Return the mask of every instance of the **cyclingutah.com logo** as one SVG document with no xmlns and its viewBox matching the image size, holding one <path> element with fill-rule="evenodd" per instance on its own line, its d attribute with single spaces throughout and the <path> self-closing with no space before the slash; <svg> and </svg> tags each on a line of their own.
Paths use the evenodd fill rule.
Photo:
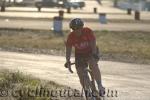
<svg viewBox="0 0 150 100">
<path fill-rule="evenodd" d="M 85 94 L 88 98 L 89 97 L 94 96 L 95 97 L 97 96 L 96 92 L 89 93 L 88 91 L 85 91 L 85 93 L 84 92 L 80 92 L 79 90 L 69 88 L 63 89 L 56 89 L 58 88 L 52 89 L 48 88 L 44 88 L 40 86 L 38 87 L 33 88 L 29 87 L 31 88 L 27 87 L 22 87 L 22 89 L 15 89 L 9 90 L 9 91 L 4 89 L 0 89 L 0 97 L 5 97 L 9 96 L 16 97 L 45 97 L 56 98 L 63 97 L 61 98 L 70 97 L 84 97 Z M 116 91 L 108 89 L 106 90 L 105 91 L 105 95 L 103 96 L 108 97 L 118 97 L 118 92 L 119 91 L 115 90 Z"/>
</svg>

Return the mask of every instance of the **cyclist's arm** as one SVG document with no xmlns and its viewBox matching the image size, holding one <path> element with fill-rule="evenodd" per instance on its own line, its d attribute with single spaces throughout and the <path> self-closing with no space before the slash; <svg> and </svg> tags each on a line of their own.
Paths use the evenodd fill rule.
<svg viewBox="0 0 150 100">
<path fill-rule="evenodd" d="M 96 46 L 96 40 L 92 40 L 91 42 L 90 40 L 90 45 L 92 49 L 92 54 L 96 54 L 97 53 Z"/>
<path fill-rule="evenodd" d="M 66 61 L 69 62 L 70 60 L 72 48 L 72 46 L 66 46 Z"/>
<path fill-rule="evenodd" d="M 96 38 L 92 30 L 90 29 L 87 30 L 87 35 L 90 46 L 92 50 L 92 54 L 96 54 L 97 53 L 96 46 Z"/>
</svg>

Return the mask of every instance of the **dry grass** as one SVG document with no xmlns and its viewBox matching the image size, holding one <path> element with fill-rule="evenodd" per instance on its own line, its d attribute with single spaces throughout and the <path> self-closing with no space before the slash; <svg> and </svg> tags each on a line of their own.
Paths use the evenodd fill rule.
<svg viewBox="0 0 150 100">
<path fill-rule="evenodd" d="M 101 49 L 103 53 L 104 54 L 108 54 L 110 58 L 114 58 L 118 57 L 118 59 L 123 60 L 128 62 L 132 62 L 134 60 L 139 62 L 140 63 L 148 63 L 150 59 L 150 33 L 146 32 L 111 32 L 106 31 L 102 32 L 96 32 L 97 39 L 98 41 L 98 45 Z"/>
<path fill-rule="evenodd" d="M 1 70 L 0 73 L 0 100 L 2 99 L 3 100 L 55 100 L 53 99 L 62 100 L 67 100 L 65 99 L 74 100 L 83 100 L 83 98 L 81 96 L 80 98 L 71 96 L 70 98 L 65 91 L 70 91 L 74 92 L 74 89 L 69 88 L 69 87 L 57 84 L 56 83 L 52 81 L 48 81 L 42 80 L 32 77 L 29 75 L 25 75 L 22 73 L 18 71 L 16 72 L 14 72 L 6 70 Z M 59 91 L 62 91 L 61 95 L 62 94 L 65 96 L 63 98 L 59 93 Z M 4 92 L 1 91 L 5 91 L 5 96 L 4 93 Z M 63 94 L 63 90 L 65 93 Z M 53 92 L 53 96 L 52 94 Z"/>
<path fill-rule="evenodd" d="M 19 30 L 21 31 L 10 30 L 12 31 L 1 31 L 0 42 L 1 47 L 12 47 L 27 48 L 31 48 L 46 49 L 50 49 L 52 48 L 57 50 L 60 49 L 60 45 L 63 45 L 63 39 L 62 41 L 60 37 L 55 37 L 51 32 L 45 31 L 40 32 L 38 31 L 29 31 L 31 30 L 26 31 L 22 30 L 24 31 Z"/>
<path fill-rule="evenodd" d="M 97 38 L 97 44 L 100 48 L 102 52 L 102 55 L 103 59 L 109 60 L 122 61 L 127 62 L 146 63 L 150 64 L 150 33 L 146 32 L 136 32 L 132 31 L 125 32 L 105 31 L 96 31 L 95 34 Z M 12 48 L 19 48 L 24 52 L 36 52 L 38 51 L 40 53 L 53 53 L 50 51 L 52 51 L 55 53 L 54 54 L 59 52 L 55 52 L 53 51 L 61 51 L 62 56 L 63 55 L 65 50 L 64 43 L 64 37 L 55 36 L 52 31 L 48 31 L 30 30 L 25 30 L 19 29 L 21 30 L 9 29 L 0 29 L 0 48 L 9 50 L 13 50 Z M 19 49 L 14 49 L 14 50 L 18 50 Z M 67 33 L 69 32 L 64 32 Z"/>
</svg>

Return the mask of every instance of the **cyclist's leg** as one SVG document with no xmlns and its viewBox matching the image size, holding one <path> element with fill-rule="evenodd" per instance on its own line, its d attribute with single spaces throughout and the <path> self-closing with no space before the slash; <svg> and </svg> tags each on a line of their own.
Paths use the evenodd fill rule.
<svg viewBox="0 0 150 100">
<path fill-rule="evenodd" d="M 87 62 L 83 60 L 81 62 L 81 58 L 78 59 L 76 59 L 76 67 L 77 73 L 79 77 L 80 81 L 80 83 L 82 86 L 84 90 L 86 98 L 88 100 L 89 98 L 88 97 L 90 96 L 89 92 L 90 94 L 89 90 L 90 88 L 88 83 L 90 83 L 85 81 L 90 81 L 89 78 L 90 77 L 86 77 L 87 75 L 86 74 L 88 73 L 85 73 L 85 70 L 88 66 Z M 85 78 L 86 78 L 86 79 L 85 80 Z"/>
<path fill-rule="evenodd" d="M 83 88 L 84 84 L 84 69 L 89 66 L 87 64 L 87 63 L 82 61 L 81 63 L 81 58 L 76 58 L 76 68 L 78 76 L 79 76 L 80 82 Z"/>
<path fill-rule="evenodd" d="M 97 83 L 99 91 L 102 97 L 103 95 L 104 97 L 105 91 L 105 90 L 102 84 L 101 75 L 101 73 L 96 60 L 91 57 L 90 59 L 89 57 L 89 62 L 88 60 L 90 68 L 92 71 L 94 77 Z"/>
</svg>

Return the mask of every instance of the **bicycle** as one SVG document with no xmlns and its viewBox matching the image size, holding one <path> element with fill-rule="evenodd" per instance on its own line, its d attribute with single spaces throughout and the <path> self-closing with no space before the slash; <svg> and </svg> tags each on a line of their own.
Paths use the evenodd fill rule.
<svg viewBox="0 0 150 100">
<path fill-rule="evenodd" d="M 88 68 L 85 68 L 83 76 L 84 76 L 84 83 L 82 84 L 84 84 L 82 88 L 82 94 L 84 92 L 86 99 L 87 100 L 101 100 L 101 98 L 95 84 L 95 80 L 92 73 L 91 69 L 87 67 Z M 72 74 L 73 72 L 71 68 L 71 65 L 74 65 L 76 63 L 70 63 L 70 67 L 69 67 L 65 65 L 69 70 Z"/>
</svg>

